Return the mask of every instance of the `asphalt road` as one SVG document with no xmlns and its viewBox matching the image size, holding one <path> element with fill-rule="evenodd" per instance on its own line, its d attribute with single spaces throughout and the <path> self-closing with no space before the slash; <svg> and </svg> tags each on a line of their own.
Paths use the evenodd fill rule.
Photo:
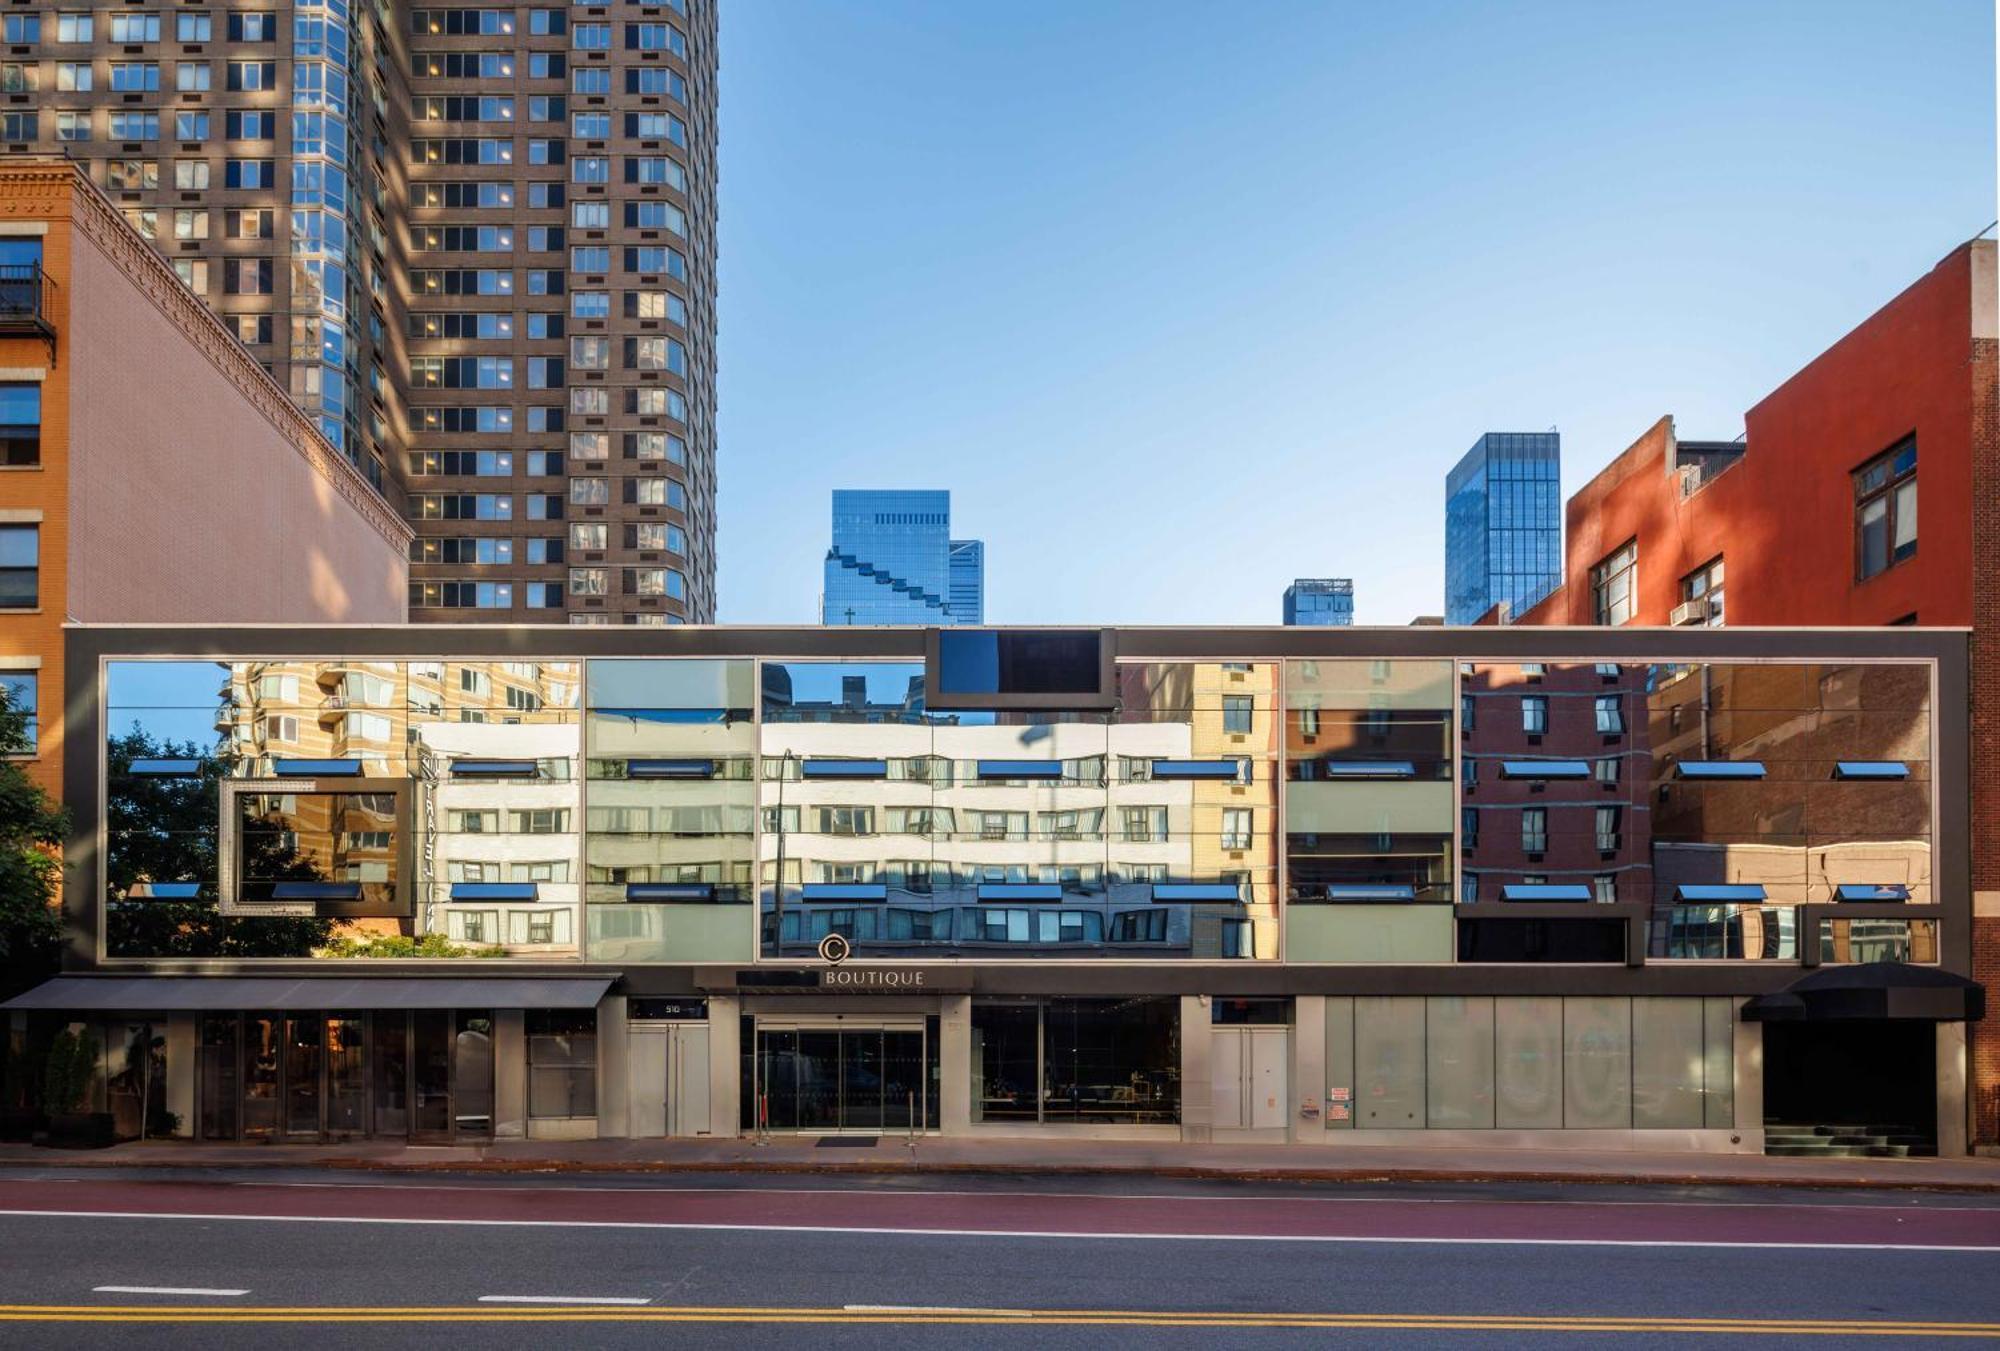
<svg viewBox="0 0 2000 1351">
<path fill-rule="evenodd" d="M 1678 1346 L 1959 1345 L 2000 1341 L 2000 1196 L 1543 1186 L 1372 1187 L 1051 1179 L 525 1178 L 11 1171 L 0 1178 L 0 1347 L 523 1346 L 849 1347 Z"/>
</svg>

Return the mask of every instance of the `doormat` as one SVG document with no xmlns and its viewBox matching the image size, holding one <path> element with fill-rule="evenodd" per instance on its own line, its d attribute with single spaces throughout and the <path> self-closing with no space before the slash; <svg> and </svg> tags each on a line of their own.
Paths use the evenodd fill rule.
<svg viewBox="0 0 2000 1351">
<path fill-rule="evenodd" d="M 830 1136 L 818 1138 L 817 1147 L 824 1148 L 871 1148 L 876 1145 L 879 1137 L 873 1136 Z"/>
</svg>

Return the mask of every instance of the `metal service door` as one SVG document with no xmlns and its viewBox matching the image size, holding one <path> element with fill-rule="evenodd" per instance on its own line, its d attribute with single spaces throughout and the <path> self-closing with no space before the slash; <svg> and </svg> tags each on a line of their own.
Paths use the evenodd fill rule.
<svg viewBox="0 0 2000 1351">
<path fill-rule="evenodd" d="M 667 1026 L 634 1025 L 629 1030 L 627 1040 L 628 1072 L 628 1132 L 631 1138 L 658 1138 L 667 1135 L 669 1088 L 669 1038 Z"/>
<path fill-rule="evenodd" d="M 1213 1125 L 1219 1129 L 1284 1129 L 1287 1125 L 1289 1030 L 1283 1027 L 1216 1027 L 1211 1042 Z"/>
<path fill-rule="evenodd" d="M 1255 1027 L 1246 1029 L 1249 1067 L 1246 1079 L 1249 1095 L 1249 1125 L 1258 1129 L 1284 1129 L 1287 1125 L 1289 1030 L 1283 1027 Z"/>
<path fill-rule="evenodd" d="M 1214 1127 L 1222 1129 L 1238 1129 L 1248 1126 L 1245 1098 L 1243 1051 L 1243 1028 L 1216 1028 L 1211 1039 L 1212 1110 Z"/>
<path fill-rule="evenodd" d="M 670 1026 L 667 1105 L 670 1134 L 679 1137 L 711 1134 L 709 1080 L 709 1031 L 707 1023 L 683 1023 Z"/>
</svg>

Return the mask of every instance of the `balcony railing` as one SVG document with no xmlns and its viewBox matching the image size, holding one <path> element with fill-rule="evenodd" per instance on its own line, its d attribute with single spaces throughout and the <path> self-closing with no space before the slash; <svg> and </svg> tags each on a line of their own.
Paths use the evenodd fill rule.
<svg viewBox="0 0 2000 1351">
<path fill-rule="evenodd" d="M 55 284 L 37 263 L 0 265 L 0 335 L 30 334 L 41 337 L 48 343 L 51 365 L 55 361 L 54 294 Z"/>
</svg>

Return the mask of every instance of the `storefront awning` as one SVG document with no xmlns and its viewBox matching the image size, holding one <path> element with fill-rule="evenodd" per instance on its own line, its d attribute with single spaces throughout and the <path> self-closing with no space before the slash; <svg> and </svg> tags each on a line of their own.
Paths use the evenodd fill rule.
<svg viewBox="0 0 2000 1351">
<path fill-rule="evenodd" d="M 1873 963 L 1823 967 L 1794 982 L 1784 990 L 1747 1001 L 1741 1017 L 1750 1022 L 1885 1020 L 1940 1021 L 1979 1021 L 1984 1015 L 1985 991 L 1979 983 L 1937 968 L 1896 962 Z"/>
<path fill-rule="evenodd" d="M 594 1008 L 614 978 L 453 977 L 308 977 L 58 976 L 0 1006 L 6 1009 L 62 1011 L 162 1011 L 561 1008 Z"/>
</svg>

